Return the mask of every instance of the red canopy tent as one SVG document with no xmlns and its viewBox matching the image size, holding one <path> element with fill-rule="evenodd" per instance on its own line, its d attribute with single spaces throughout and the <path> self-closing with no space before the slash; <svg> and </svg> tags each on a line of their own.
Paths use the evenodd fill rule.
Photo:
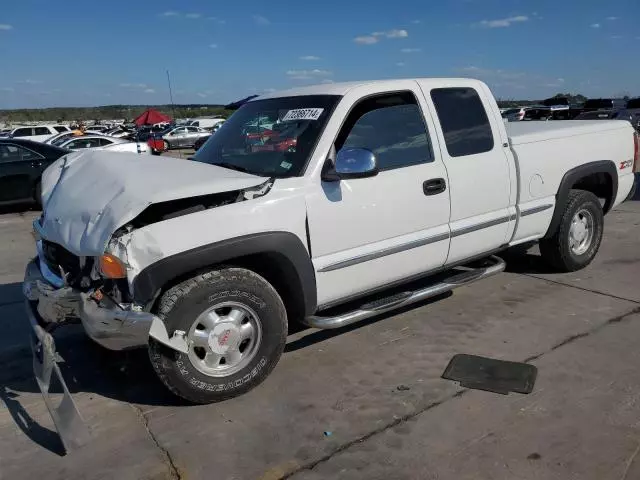
<svg viewBox="0 0 640 480">
<path fill-rule="evenodd" d="M 171 118 L 153 109 L 148 109 L 135 119 L 134 122 L 137 126 L 146 125 L 152 125 L 157 123 L 170 122 L 173 120 Z"/>
</svg>

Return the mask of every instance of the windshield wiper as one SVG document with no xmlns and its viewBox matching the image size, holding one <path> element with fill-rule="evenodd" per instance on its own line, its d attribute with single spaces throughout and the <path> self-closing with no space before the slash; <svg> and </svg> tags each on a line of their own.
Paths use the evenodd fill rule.
<svg viewBox="0 0 640 480">
<path fill-rule="evenodd" d="M 236 165 L 231 163 L 225 162 L 221 162 L 219 163 L 212 163 L 211 165 L 219 166 L 225 168 L 250 174 L 258 176 L 265 176 L 254 172 L 244 167 Z"/>
</svg>

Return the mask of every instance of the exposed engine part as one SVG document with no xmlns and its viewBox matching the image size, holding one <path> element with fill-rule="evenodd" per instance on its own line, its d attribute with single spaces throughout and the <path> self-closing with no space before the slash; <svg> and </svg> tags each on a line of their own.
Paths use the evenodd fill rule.
<svg viewBox="0 0 640 480">
<path fill-rule="evenodd" d="M 129 223 L 114 233 L 113 237 L 115 238 L 133 230 L 149 225 L 181 216 L 205 210 L 252 199 L 258 198 L 267 194 L 271 188 L 274 182 L 274 178 L 270 178 L 259 186 L 246 189 L 194 197 L 179 199 L 153 204 L 148 207 Z"/>
</svg>

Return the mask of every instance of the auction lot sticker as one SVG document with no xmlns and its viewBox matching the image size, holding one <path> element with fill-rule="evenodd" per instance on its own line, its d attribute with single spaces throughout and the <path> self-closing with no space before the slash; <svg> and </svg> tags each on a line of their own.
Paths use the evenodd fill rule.
<svg viewBox="0 0 640 480">
<path fill-rule="evenodd" d="M 324 110 L 323 108 L 305 108 L 303 109 L 297 109 L 289 110 L 282 119 L 282 121 L 316 120 L 320 117 Z"/>
</svg>

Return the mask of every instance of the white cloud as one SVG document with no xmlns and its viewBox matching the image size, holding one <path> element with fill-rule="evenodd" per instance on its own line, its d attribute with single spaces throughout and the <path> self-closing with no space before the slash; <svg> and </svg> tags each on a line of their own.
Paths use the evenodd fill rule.
<svg viewBox="0 0 640 480">
<path fill-rule="evenodd" d="M 457 71 L 469 76 L 480 78 L 489 78 L 503 80 L 512 80 L 521 79 L 527 75 L 523 72 L 513 72 L 500 69 L 488 69 L 475 66 L 468 66 L 457 69 Z"/>
<path fill-rule="evenodd" d="M 406 65 L 405 62 L 398 62 L 397 61 L 396 66 L 400 67 L 404 67 Z"/>
<path fill-rule="evenodd" d="M 181 15 L 178 12 L 174 11 L 165 11 L 165 12 L 161 14 L 161 16 L 166 17 L 173 17 Z"/>
<path fill-rule="evenodd" d="M 198 13 L 189 13 L 185 15 L 185 18 L 192 19 L 197 19 L 202 17 L 202 14 Z"/>
<path fill-rule="evenodd" d="M 261 91 L 264 93 L 272 93 L 276 91 L 276 89 L 272 88 L 266 88 Z"/>
<path fill-rule="evenodd" d="M 400 50 L 402 51 L 400 52 L 405 53 L 414 53 L 419 52 L 422 50 L 419 48 L 404 48 Z"/>
<path fill-rule="evenodd" d="M 596 29 L 600 28 L 602 26 L 598 23 L 593 23 L 595 24 L 591 24 L 590 27 Z"/>
<path fill-rule="evenodd" d="M 0 87 L 0 91 L 7 92 L 13 92 L 15 91 L 14 88 L 10 87 L 2 87 L 1 89 Z"/>
<path fill-rule="evenodd" d="M 216 49 L 218 48 L 218 44 L 211 44 L 208 46 L 212 49 Z"/>
<path fill-rule="evenodd" d="M 199 92 L 198 94 L 197 92 L 197 96 L 201 98 L 206 98 L 208 95 L 207 94 L 203 92 Z"/>
<path fill-rule="evenodd" d="M 255 23 L 259 25 L 268 25 L 271 23 L 269 19 L 261 15 L 253 15 L 253 17 L 252 17 Z"/>
<path fill-rule="evenodd" d="M 334 74 L 330 71 L 318 69 L 312 69 L 304 70 L 289 70 L 285 73 L 290 79 L 295 80 L 305 80 L 318 79 L 324 77 L 329 77 Z"/>
<path fill-rule="evenodd" d="M 157 92 L 155 90 L 151 88 L 148 88 L 144 90 L 144 93 L 147 93 L 152 94 Z"/>
<path fill-rule="evenodd" d="M 141 83 L 122 83 L 118 86 L 125 88 L 136 88 L 143 89 L 147 88 L 147 84 Z"/>
<path fill-rule="evenodd" d="M 300 60 L 307 61 L 316 61 L 320 60 L 320 57 L 312 55 L 305 55 L 307 56 L 303 56 L 299 57 Z"/>
<path fill-rule="evenodd" d="M 321 76 L 331 76 L 332 72 L 330 71 L 318 69 L 313 69 L 311 70 L 289 70 L 285 73 L 290 76 L 294 75 L 300 75 Z"/>
<path fill-rule="evenodd" d="M 387 38 L 404 38 L 408 37 L 408 33 L 407 30 L 401 29 L 396 29 L 386 32 L 382 32 L 382 35 L 386 37 Z"/>
<path fill-rule="evenodd" d="M 528 21 L 530 17 L 521 15 L 519 16 L 515 16 L 502 19 L 488 20 L 482 20 L 479 25 L 486 28 L 499 28 L 510 27 L 514 23 L 519 23 Z"/>
<path fill-rule="evenodd" d="M 614 16 L 610 16 L 606 18 L 606 20 L 611 21 L 619 20 L 618 19 L 619 17 Z"/>
<path fill-rule="evenodd" d="M 213 16 L 209 16 L 208 18 L 207 16 L 207 20 L 209 20 L 217 22 L 219 24 L 224 24 L 227 22 L 223 19 L 221 19 L 217 17 Z"/>
<path fill-rule="evenodd" d="M 41 80 L 27 79 L 23 80 L 18 82 L 18 83 L 30 85 L 35 85 L 44 83 Z"/>
<path fill-rule="evenodd" d="M 565 79 L 561 78 L 557 78 L 557 79 L 551 81 L 544 84 L 543 85 L 544 87 L 553 88 L 562 87 L 565 82 Z"/>
<path fill-rule="evenodd" d="M 13 28 L 13 26 L 9 24 L 0 24 L 0 30 L 6 30 L 4 31 L 12 30 Z"/>
<path fill-rule="evenodd" d="M 400 38 L 405 38 L 409 36 L 407 30 L 401 29 L 393 29 L 386 31 L 380 31 L 374 32 L 368 35 L 364 35 L 360 36 L 354 38 L 354 42 L 358 44 L 365 45 L 369 45 L 377 43 L 383 38 L 391 39 Z"/>
<path fill-rule="evenodd" d="M 420 24 L 422 23 L 421 20 L 417 19 L 413 20 L 410 22 L 413 24 Z"/>
<path fill-rule="evenodd" d="M 613 35 L 612 34 L 611 39 L 621 39 L 624 37 L 621 35 Z"/>
<path fill-rule="evenodd" d="M 321 82 L 323 84 L 330 84 L 335 83 L 334 80 L 330 79 L 322 79 Z"/>
<path fill-rule="evenodd" d="M 358 44 L 365 45 L 369 45 L 373 44 L 378 43 L 379 39 L 377 37 L 373 36 L 359 36 L 355 38 L 354 37 L 354 42 Z"/>
</svg>

